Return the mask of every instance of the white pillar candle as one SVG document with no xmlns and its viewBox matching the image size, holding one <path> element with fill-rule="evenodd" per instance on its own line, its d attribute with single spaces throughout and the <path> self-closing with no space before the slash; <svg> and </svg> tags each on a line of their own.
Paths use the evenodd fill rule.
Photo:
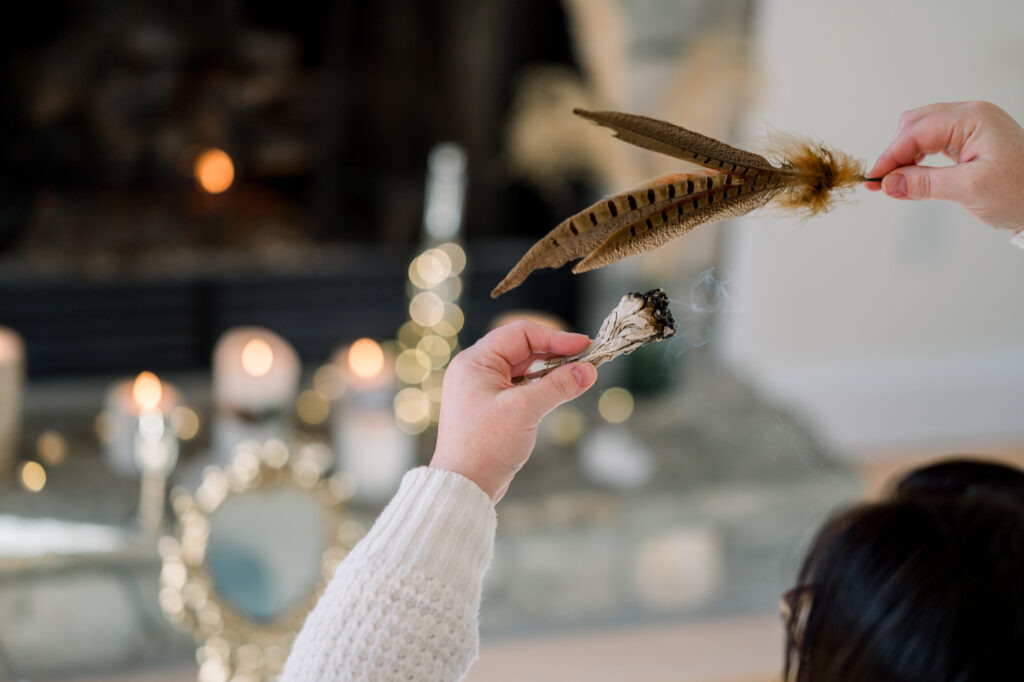
<svg viewBox="0 0 1024 682">
<path fill-rule="evenodd" d="M 155 536 L 162 530 L 167 479 L 178 459 L 178 440 L 166 413 L 162 408 L 163 385 L 156 376 L 148 372 L 142 372 L 132 385 L 132 398 L 138 410 L 138 424 L 134 439 L 134 461 L 141 474 L 140 496 L 137 517 L 140 528 L 147 535 Z"/>
<path fill-rule="evenodd" d="M 18 457 L 18 447 L 20 431 L 22 391 L 24 376 L 24 344 L 19 334 L 7 327 L 0 327 L 0 480 L 8 479 L 13 476 Z"/>
<path fill-rule="evenodd" d="M 213 353 L 213 397 L 216 414 L 213 439 L 215 458 L 222 462 L 229 462 L 237 445 L 246 440 L 262 442 L 272 438 L 287 440 L 301 372 L 300 360 L 292 346 L 279 335 L 267 329 L 258 327 L 239 327 L 227 331 L 218 342 Z"/>
<path fill-rule="evenodd" d="M 354 500 L 369 504 L 379 504 L 387 501 L 397 489 L 404 473 L 415 465 L 416 441 L 414 437 L 402 431 L 395 421 L 394 407 L 397 379 L 394 373 L 394 359 L 377 343 L 369 339 L 360 339 L 337 354 L 334 360 L 345 379 L 346 389 L 341 399 L 333 404 L 330 424 L 332 441 L 337 455 L 339 469 L 349 474 L 355 483 Z"/>
<path fill-rule="evenodd" d="M 133 390 L 139 378 L 118 380 L 107 391 L 104 410 L 100 417 L 100 434 L 104 444 L 104 455 L 108 466 L 117 473 L 128 476 L 135 476 L 141 473 L 136 457 L 136 437 L 139 430 L 139 421 L 142 410 Z M 155 409 L 166 419 L 180 403 L 180 394 L 174 386 L 157 380 L 160 386 L 159 398 Z M 149 373 L 143 373 L 140 377 L 145 375 L 154 376 Z"/>
</svg>

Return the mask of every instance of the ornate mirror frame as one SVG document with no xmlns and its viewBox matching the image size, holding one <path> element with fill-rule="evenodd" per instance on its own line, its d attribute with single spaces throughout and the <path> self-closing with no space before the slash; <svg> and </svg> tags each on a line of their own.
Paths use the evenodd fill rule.
<svg viewBox="0 0 1024 682">
<path fill-rule="evenodd" d="M 366 531 L 362 523 L 345 517 L 343 506 L 353 488 L 344 478 L 325 476 L 332 459 L 329 450 L 322 446 L 304 446 L 293 455 L 282 441 L 271 440 L 263 444 L 242 443 L 228 467 L 208 466 L 194 495 L 178 487 L 170 493 L 177 521 L 177 535 L 162 537 L 159 546 L 162 562 L 159 599 L 161 607 L 170 620 L 196 637 L 200 682 L 216 682 L 275 679 L 282 669 L 293 639 L 339 563 Z M 319 582 L 304 601 L 270 623 L 257 622 L 243 614 L 217 594 L 207 561 L 212 516 L 226 499 L 252 491 L 278 489 L 289 486 L 309 495 L 322 507 L 327 528 Z"/>
</svg>

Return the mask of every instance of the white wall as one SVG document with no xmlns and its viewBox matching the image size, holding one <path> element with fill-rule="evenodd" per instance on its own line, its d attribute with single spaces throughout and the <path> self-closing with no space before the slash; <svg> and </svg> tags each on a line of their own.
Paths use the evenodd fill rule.
<svg viewBox="0 0 1024 682">
<path fill-rule="evenodd" d="M 788 217 L 759 215 L 737 221 L 730 230 L 727 268 L 732 274 L 734 304 L 723 321 L 723 351 L 727 359 L 749 374 L 764 390 L 802 406 L 817 420 L 826 437 L 849 454 L 880 449 L 937 447 L 949 449 L 1024 440 L 1024 252 L 1009 245 L 1009 234 L 979 224 L 957 205 L 943 202 L 898 202 L 859 188 L 851 204 L 802 224 Z M 757 61 L 763 75 L 763 91 L 750 120 L 749 139 L 764 133 L 764 124 L 813 136 L 872 163 L 890 141 L 901 111 L 936 101 L 991 100 L 1024 123 L 1024 4 L 1019 0 L 822 2 L 818 0 L 773 0 L 757 3 Z"/>
</svg>

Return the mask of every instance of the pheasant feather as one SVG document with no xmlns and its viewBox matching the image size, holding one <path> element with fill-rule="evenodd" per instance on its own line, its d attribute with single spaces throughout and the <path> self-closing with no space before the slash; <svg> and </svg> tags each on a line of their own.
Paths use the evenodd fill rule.
<svg viewBox="0 0 1024 682">
<path fill-rule="evenodd" d="M 559 267 L 572 260 L 582 259 L 573 269 L 574 273 L 584 272 L 654 249 L 700 225 L 746 214 L 771 201 L 785 209 L 815 215 L 828 211 L 841 191 L 865 180 L 862 165 L 849 155 L 797 138 L 779 138 L 775 150 L 778 166 L 762 156 L 669 123 L 641 116 L 615 112 L 590 112 L 577 109 L 574 113 L 614 130 L 616 137 L 646 149 L 663 153 L 702 167 L 700 172 L 668 175 L 652 180 L 637 189 L 605 198 L 564 221 L 533 245 L 490 295 L 494 298 L 520 285 L 536 268 Z"/>
</svg>

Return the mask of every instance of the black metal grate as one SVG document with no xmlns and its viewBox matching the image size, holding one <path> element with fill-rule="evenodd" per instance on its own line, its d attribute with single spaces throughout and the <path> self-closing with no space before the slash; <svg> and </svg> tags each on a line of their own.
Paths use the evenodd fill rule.
<svg viewBox="0 0 1024 682">
<path fill-rule="evenodd" d="M 406 272 L 411 252 L 369 248 L 334 272 L 230 275 L 189 279 L 132 281 L 50 280 L 6 277 L 0 280 L 0 325 L 12 327 L 26 338 L 29 376 L 88 375 L 208 368 L 214 343 L 225 330 L 243 324 L 269 327 L 292 343 L 305 362 L 324 361 L 338 346 L 359 337 L 392 338 L 407 316 Z M 530 244 L 518 241 L 490 243 L 471 250 L 462 303 L 467 322 L 461 338 L 466 346 L 480 336 L 498 313 L 514 308 L 543 309 L 575 323 L 575 285 L 567 269 L 534 273 L 521 287 L 493 302 L 488 292 Z"/>
</svg>

